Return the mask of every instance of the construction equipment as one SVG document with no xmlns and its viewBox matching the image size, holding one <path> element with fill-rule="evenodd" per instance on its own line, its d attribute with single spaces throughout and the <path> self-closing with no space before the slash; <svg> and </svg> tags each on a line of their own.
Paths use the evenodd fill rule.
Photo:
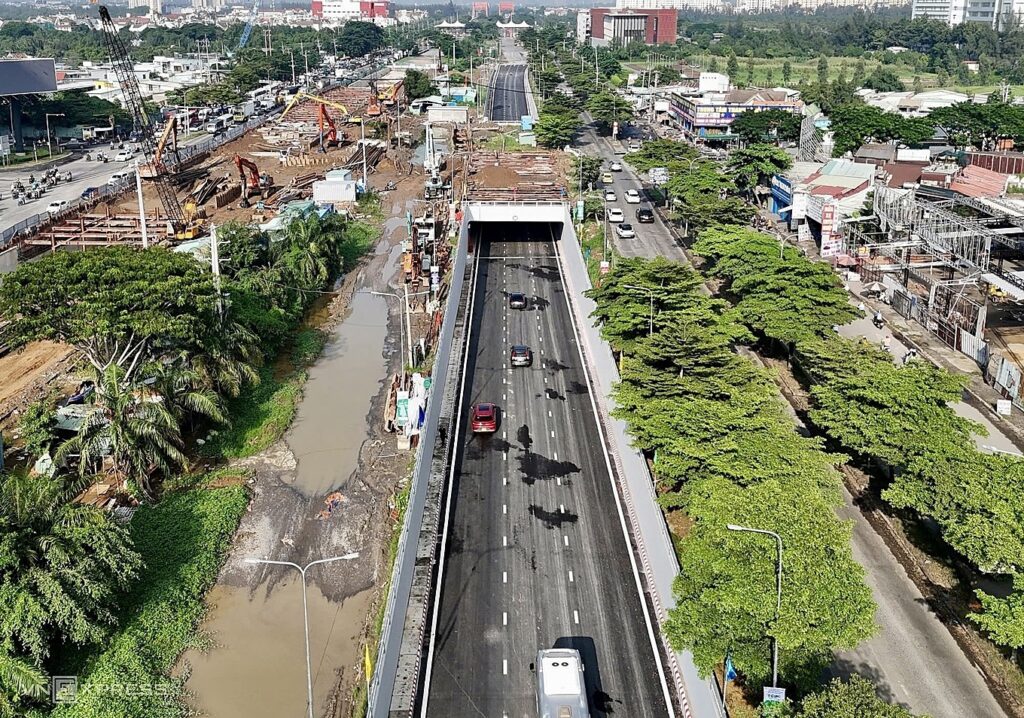
<svg viewBox="0 0 1024 718">
<path fill-rule="evenodd" d="M 382 113 L 376 82 L 373 80 L 369 80 L 368 82 L 370 90 L 366 115 L 370 117 L 379 117 Z"/>
<path fill-rule="evenodd" d="M 307 99 L 342 111 L 346 117 L 350 114 L 346 106 L 323 97 L 299 91 L 292 99 L 282 113 L 280 119 L 283 120 L 294 106 L 302 100 Z"/>
<path fill-rule="evenodd" d="M 326 146 L 334 146 L 338 145 L 337 129 L 335 124 L 328 112 L 326 104 L 320 103 L 318 113 L 319 137 L 319 143 L 321 152 L 326 152 Z"/>
<path fill-rule="evenodd" d="M 100 5 L 99 11 L 103 33 L 115 72 L 123 93 L 127 110 L 132 117 L 139 134 L 139 141 L 144 153 L 150 164 L 154 164 L 156 153 L 153 136 L 154 132 L 153 124 L 144 106 L 138 79 L 128 52 L 118 33 L 106 5 Z M 192 239 L 199 235 L 201 227 L 195 220 L 191 222 L 187 221 L 167 173 L 157 173 L 153 179 L 164 211 L 168 217 L 169 231 L 176 239 Z"/>
<path fill-rule="evenodd" d="M 154 179 L 159 176 L 166 174 L 169 168 L 164 162 L 164 152 L 170 139 L 171 151 L 174 157 L 173 167 L 179 166 L 180 162 L 177 145 L 177 118 L 172 115 L 166 122 L 164 131 L 156 147 L 152 163 L 140 164 L 140 175 L 145 179 Z"/>
<path fill-rule="evenodd" d="M 381 94 L 379 98 L 383 103 L 385 107 L 390 107 L 394 106 L 398 98 L 398 96 L 404 86 L 404 80 L 397 80 L 386 92 Z"/>
<path fill-rule="evenodd" d="M 445 184 L 441 176 L 441 160 L 437 155 L 435 148 L 432 128 L 430 124 L 426 122 L 425 129 L 425 146 L 424 169 L 429 175 L 424 185 L 424 197 L 429 200 L 441 197 L 450 186 Z"/>
<path fill-rule="evenodd" d="M 239 204 L 241 208 L 250 208 L 249 197 L 257 193 L 262 199 L 266 197 L 273 184 L 273 178 L 265 173 L 260 173 L 257 164 L 235 153 L 234 162 L 238 170 L 241 184 L 241 200 Z M 245 174 L 248 169 L 248 178 Z"/>
<path fill-rule="evenodd" d="M 237 49 L 240 50 L 245 47 L 251 36 L 255 22 L 258 18 L 259 7 L 261 0 L 254 0 L 250 17 L 245 26 L 241 35 Z"/>
</svg>

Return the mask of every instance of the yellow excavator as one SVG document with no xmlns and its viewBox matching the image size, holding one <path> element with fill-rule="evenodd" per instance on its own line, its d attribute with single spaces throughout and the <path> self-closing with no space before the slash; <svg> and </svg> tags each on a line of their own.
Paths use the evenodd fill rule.
<svg viewBox="0 0 1024 718">
<path fill-rule="evenodd" d="M 343 111 L 345 117 L 341 118 L 345 120 L 350 113 L 346 106 L 340 103 L 313 94 L 302 92 L 298 92 L 292 99 L 282 113 L 280 119 L 283 120 L 296 104 L 306 99 Z"/>
</svg>

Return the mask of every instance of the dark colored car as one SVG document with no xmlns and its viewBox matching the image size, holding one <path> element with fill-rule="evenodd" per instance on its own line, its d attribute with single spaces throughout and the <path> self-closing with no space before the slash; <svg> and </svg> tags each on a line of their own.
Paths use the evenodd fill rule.
<svg viewBox="0 0 1024 718">
<path fill-rule="evenodd" d="M 89 145 L 85 142 L 81 140 L 73 138 L 65 142 L 61 145 L 63 149 L 71 151 L 80 150 L 86 149 Z"/>
<path fill-rule="evenodd" d="M 518 292 L 514 292 L 509 294 L 509 307 L 512 309 L 525 309 L 527 306 L 527 299 L 525 294 Z"/>
<path fill-rule="evenodd" d="M 471 426 L 473 433 L 492 433 L 496 431 L 497 427 L 497 407 L 492 403 L 480 403 L 473 406 L 472 413 Z"/>
<path fill-rule="evenodd" d="M 641 207 L 636 210 L 636 218 L 638 223 L 653 223 L 655 219 L 653 211 L 649 208 L 645 207 Z"/>
<path fill-rule="evenodd" d="M 510 362 L 513 367 L 528 367 L 532 365 L 533 356 L 530 348 L 525 345 L 512 345 L 510 355 Z"/>
<path fill-rule="evenodd" d="M 81 194 L 81 199 L 89 199 L 99 194 L 99 188 L 95 187 L 86 187 Z"/>
</svg>

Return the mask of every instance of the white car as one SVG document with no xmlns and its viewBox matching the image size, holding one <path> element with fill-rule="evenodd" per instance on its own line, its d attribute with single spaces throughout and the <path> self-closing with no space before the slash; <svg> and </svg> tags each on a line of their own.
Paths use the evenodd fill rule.
<svg viewBox="0 0 1024 718">
<path fill-rule="evenodd" d="M 130 149 L 123 149 L 118 152 L 114 159 L 115 162 L 127 162 L 133 159 L 135 153 Z"/>
<path fill-rule="evenodd" d="M 608 211 L 608 220 L 613 223 L 620 223 L 624 221 L 624 216 L 623 211 L 619 208 L 610 208 Z"/>
<path fill-rule="evenodd" d="M 635 152 L 641 150 L 641 145 L 639 141 L 635 140 L 631 140 L 628 145 L 628 150 L 631 152 Z"/>
<path fill-rule="evenodd" d="M 612 190 L 606 190 L 604 196 L 605 202 L 617 202 L 617 197 L 616 193 Z"/>
<path fill-rule="evenodd" d="M 70 203 L 66 200 L 58 200 L 52 202 L 45 208 L 48 213 L 56 214 L 64 210 Z"/>
<path fill-rule="evenodd" d="M 625 193 L 625 199 L 626 203 L 633 204 L 638 204 L 642 201 L 639 192 L 635 189 L 628 189 Z"/>
<path fill-rule="evenodd" d="M 617 235 L 621 238 L 635 238 L 636 234 L 631 224 L 627 223 L 621 223 L 617 225 L 616 230 Z"/>
<path fill-rule="evenodd" d="M 616 161 L 612 163 L 610 167 L 611 171 L 617 172 L 622 171 L 622 165 L 621 163 Z"/>
</svg>

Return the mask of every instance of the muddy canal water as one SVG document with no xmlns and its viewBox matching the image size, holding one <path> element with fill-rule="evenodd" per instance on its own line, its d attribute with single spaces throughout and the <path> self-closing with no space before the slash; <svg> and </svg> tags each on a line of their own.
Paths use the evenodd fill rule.
<svg viewBox="0 0 1024 718">
<path fill-rule="evenodd" d="M 370 513 L 356 477 L 361 446 L 367 438 L 370 409 L 386 375 L 384 352 L 389 310 L 385 298 L 367 294 L 368 286 L 353 293 L 347 316 L 333 328 L 322 356 L 312 368 L 294 422 L 281 446 L 273 448 L 257 472 L 256 494 L 251 512 L 245 517 L 224 572 L 209 597 L 211 609 L 201 629 L 215 644 L 209 652 L 191 651 L 182 658 L 192 671 L 187 683 L 194 709 L 216 718 L 300 718 L 306 715 L 306 673 L 301 586 L 298 571 L 285 567 L 255 567 L 245 563 L 246 558 L 264 558 L 302 563 L 360 550 L 359 538 Z M 373 570 L 362 559 L 312 568 L 307 580 L 315 716 L 329 715 L 340 672 L 359 665 L 359 636 L 372 598 Z M 317 518 L 332 491 L 344 496 L 328 519 Z"/>
</svg>

